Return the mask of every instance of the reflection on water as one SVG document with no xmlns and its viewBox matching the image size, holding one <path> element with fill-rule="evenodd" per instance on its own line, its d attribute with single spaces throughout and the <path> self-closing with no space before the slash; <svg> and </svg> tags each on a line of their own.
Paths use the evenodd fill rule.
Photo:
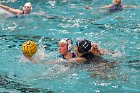
<svg viewBox="0 0 140 93">
<path fill-rule="evenodd" d="M 135 69 L 140 70 L 140 60 L 135 60 L 137 59 L 128 61 L 128 65 L 130 68 L 134 68 Z"/>
<path fill-rule="evenodd" d="M 4 35 L 0 35 L 0 40 L 2 40 L 0 43 L 1 46 L 5 46 L 3 45 L 7 44 L 9 45 L 5 45 L 9 48 L 19 47 L 23 44 L 22 43 L 28 40 L 35 40 L 33 41 L 40 43 L 38 41 L 43 37 L 41 36 L 36 36 L 22 35 L 10 35 L 2 34 Z M 59 41 L 54 39 L 54 38 L 45 37 L 44 36 L 42 41 L 44 42 L 40 42 L 43 44 L 44 48 L 51 51 L 53 49 L 49 49 L 52 47 L 50 46 L 56 45 L 57 47 L 57 42 Z"/>
<path fill-rule="evenodd" d="M 43 93 L 41 92 L 46 93 L 53 93 L 53 91 L 47 89 L 33 88 L 32 86 L 21 84 L 17 82 L 14 80 L 13 81 L 11 77 L 10 79 L 7 75 L 0 75 L 0 92 L 7 93 L 18 93 L 19 92 L 26 93 L 30 92 L 41 93 L 39 92 Z"/>
</svg>

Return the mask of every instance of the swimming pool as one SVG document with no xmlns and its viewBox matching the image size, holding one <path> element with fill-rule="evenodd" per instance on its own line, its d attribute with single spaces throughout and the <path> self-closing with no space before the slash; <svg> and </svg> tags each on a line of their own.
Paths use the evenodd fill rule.
<svg viewBox="0 0 140 93">
<path fill-rule="evenodd" d="M 63 2 L 59 1 L 57 2 L 49 0 L 36 0 L 34 3 L 34 0 L 29 0 L 33 5 L 33 12 L 38 13 L 36 15 L 12 17 L 5 17 L 0 14 L 0 57 L 0 92 L 17 93 L 33 92 L 38 93 L 121 93 L 119 92 L 128 93 L 139 93 L 140 91 L 139 87 L 140 87 L 140 49 L 140 12 L 138 7 L 133 9 L 129 8 L 123 10 L 123 11 L 110 14 L 111 13 L 106 13 L 103 9 L 99 9 L 99 5 L 100 6 L 106 5 L 111 3 L 111 1 L 102 0 L 70 0 L 67 2 Z M 100 46 L 111 50 L 119 51 L 123 54 L 118 57 L 104 57 L 113 60 L 117 60 L 121 62 L 118 67 L 109 70 L 107 74 L 108 76 L 115 75 L 117 78 L 113 79 L 92 78 L 92 71 L 87 70 L 86 66 L 73 67 L 73 68 L 59 64 L 49 65 L 40 64 L 24 63 L 25 62 L 20 63 L 19 57 L 21 56 L 21 44 L 25 41 L 30 39 L 37 42 L 43 37 L 42 41 L 42 45 L 46 45 L 45 50 L 48 60 L 59 54 L 57 53 L 57 43 L 60 39 L 65 37 L 72 38 L 75 43 L 76 38 L 86 38 L 92 41 L 99 43 Z M 25 1 L 18 0 L 0 0 L 5 4 L 15 8 L 21 8 Z M 124 3 L 128 5 L 140 5 L 140 0 L 132 0 L 134 1 L 123 0 Z M 58 16 L 58 18 L 50 19 L 46 17 L 47 14 L 50 15 Z M 85 6 L 89 6 L 89 9 L 85 9 Z M 51 52 L 51 56 L 47 54 Z"/>
</svg>

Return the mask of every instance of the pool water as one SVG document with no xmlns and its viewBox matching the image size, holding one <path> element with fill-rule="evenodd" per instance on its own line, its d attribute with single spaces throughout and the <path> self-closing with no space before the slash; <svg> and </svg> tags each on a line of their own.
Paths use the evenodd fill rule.
<svg viewBox="0 0 140 93">
<path fill-rule="evenodd" d="M 139 8 L 127 8 L 122 11 L 114 13 L 107 13 L 105 9 L 100 9 L 101 6 L 107 5 L 111 3 L 111 0 L 68 0 L 66 3 L 66 0 L 35 0 L 37 1 L 31 0 L 1 0 L 0 3 L 10 6 L 14 8 L 18 8 L 22 9 L 22 7 L 26 1 L 30 1 L 33 7 L 32 14 L 28 16 L 16 16 L 1 9 L 0 16 L 0 80 L 0 92 L 2 93 L 6 92 L 11 93 L 24 93 L 28 92 L 41 93 L 121 93 L 119 92 L 128 93 L 140 93 L 140 54 L 140 13 Z M 94 42 L 97 42 L 101 47 L 106 49 L 113 50 L 120 53 L 119 56 L 102 56 L 109 60 L 116 60 L 120 62 L 118 66 L 110 69 L 106 69 L 106 73 L 101 73 L 104 77 L 94 77 L 92 69 L 95 67 L 90 65 L 72 66 L 66 66 L 63 64 L 36 64 L 30 63 L 20 62 L 21 52 L 21 47 L 22 43 L 28 40 L 33 40 L 38 42 L 42 39 L 41 43 L 43 44 L 45 49 L 44 51 L 47 57 L 45 60 L 50 60 L 54 58 L 59 55 L 57 49 L 57 45 L 58 41 L 63 38 L 71 38 L 75 42 L 76 38 L 85 38 Z M 140 6 L 140 0 L 123 0 L 124 4 L 131 5 Z M 47 18 L 48 14 L 50 16 L 57 16 L 56 18 L 50 19 Z M 84 8 L 89 5 L 89 9 Z M 108 77 L 115 77 L 113 78 L 105 78 Z"/>
</svg>

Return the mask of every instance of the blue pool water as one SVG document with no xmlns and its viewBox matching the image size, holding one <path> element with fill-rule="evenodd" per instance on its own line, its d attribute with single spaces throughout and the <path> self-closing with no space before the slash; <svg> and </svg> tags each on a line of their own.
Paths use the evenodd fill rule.
<svg viewBox="0 0 140 93">
<path fill-rule="evenodd" d="M 22 9 L 22 7 L 26 1 L 30 1 L 32 3 L 33 7 L 32 13 L 36 13 L 28 16 L 15 16 L 10 13 L 8 13 L 0 8 L 0 72 L 0 92 L 3 93 L 5 92 L 10 93 L 24 93 L 28 92 L 41 93 L 121 93 L 119 92 L 128 93 L 140 93 L 140 29 L 140 13 L 139 8 L 127 8 L 122 11 L 114 13 L 106 13 L 105 9 L 100 9 L 99 7 L 110 4 L 112 0 L 68 0 L 68 2 L 61 2 L 61 0 L 47 0 L 1 0 L 0 3 L 10 6 L 14 8 L 18 8 Z M 57 47 L 57 43 L 60 39 L 65 37 L 72 38 L 75 43 L 76 38 L 85 38 L 98 43 L 102 48 L 106 48 L 118 52 L 122 52 L 117 56 L 109 57 L 108 55 L 103 57 L 112 60 L 116 60 L 121 63 L 115 68 L 107 69 L 105 75 L 109 76 L 113 76 L 116 78 L 102 78 L 98 77 L 94 78 L 92 69 L 95 68 L 89 65 L 81 66 L 76 67 L 66 66 L 62 64 L 56 64 L 52 65 L 48 64 L 34 64 L 30 63 L 20 62 L 21 52 L 21 45 L 24 41 L 29 40 L 33 40 L 37 42 L 42 38 L 42 44 L 44 45 L 45 51 L 44 51 L 47 57 L 46 60 L 50 60 L 54 58 L 58 55 Z M 140 6 L 140 0 L 123 0 L 124 4 L 131 5 Z M 48 19 L 47 15 L 54 16 L 58 17 L 53 19 Z M 89 6 L 89 9 L 85 9 L 85 6 Z"/>
</svg>

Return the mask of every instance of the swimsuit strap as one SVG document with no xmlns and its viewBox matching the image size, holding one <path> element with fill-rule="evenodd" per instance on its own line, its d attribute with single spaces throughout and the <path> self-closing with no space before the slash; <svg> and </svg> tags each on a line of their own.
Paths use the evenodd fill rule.
<svg viewBox="0 0 140 93">
<path fill-rule="evenodd" d="M 23 15 L 24 13 L 24 9 L 22 13 Z"/>
<path fill-rule="evenodd" d="M 67 59 L 67 58 L 64 58 L 64 55 L 59 55 L 60 58 Z M 72 58 L 75 58 L 76 56 L 73 52 L 72 54 Z M 69 59 L 70 58 L 68 58 L 68 59 Z"/>
<path fill-rule="evenodd" d="M 72 53 L 72 58 L 76 58 L 76 57 L 75 53 Z"/>
<path fill-rule="evenodd" d="M 59 57 L 65 59 L 63 55 L 59 55 Z"/>
</svg>

